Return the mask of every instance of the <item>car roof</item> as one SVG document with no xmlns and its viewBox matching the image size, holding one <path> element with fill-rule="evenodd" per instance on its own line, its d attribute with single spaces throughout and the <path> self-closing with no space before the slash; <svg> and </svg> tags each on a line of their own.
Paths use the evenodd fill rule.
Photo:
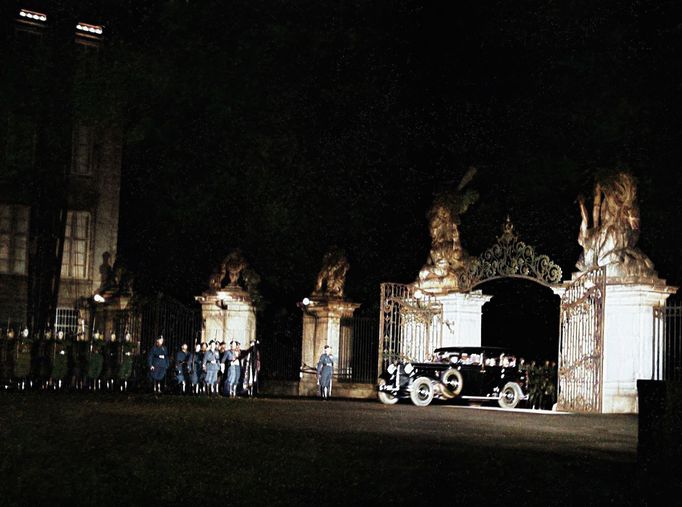
<svg viewBox="0 0 682 507">
<path fill-rule="evenodd" d="M 500 353 L 513 354 L 514 352 L 508 348 L 500 347 L 492 347 L 444 347 L 435 349 L 435 353 L 444 352 L 449 352 L 454 353 L 454 352 L 471 354 L 472 353 L 482 353 L 486 352 L 491 353 Z"/>
</svg>

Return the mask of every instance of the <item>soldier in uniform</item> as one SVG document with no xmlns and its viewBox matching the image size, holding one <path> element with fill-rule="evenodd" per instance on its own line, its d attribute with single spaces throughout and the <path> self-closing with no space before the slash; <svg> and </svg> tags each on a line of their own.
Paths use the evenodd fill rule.
<svg viewBox="0 0 682 507">
<path fill-rule="evenodd" d="M 330 345 L 325 345 L 323 354 L 321 355 L 317 364 L 317 371 L 318 383 L 320 387 L 320 396 L 325 400 L 331 396 L 332 379 L 334 363 Z"/>
<path fill-rule="evenodd" d="M 531 409 L 536 409 L 540 407 L 541 387 L 539 367 L 537 366 L 536 361 L 532 360 L 528 368 L 528 373 L 529 405 Z"/>
<path fill-rule="evenodd" d="M 107 390 L 113 390 L 116 379 L 116 370 L 117 370 L 120 345 L 114 332 L 112 332 L 110 336 L 110 340 L 106 343 L 103 351 L 104 353 L 104 376 L 106 380 L 106 386 Z"/>
<path fill-rule="evenodd" d="M 132 373 L 134 357 L 136 345 L 132 340 L 132 337 L 130 333 L 126 333 L 123 341 L 119 350 L 117 373 L 117 377 L 120 383 L 120 390 L 123 391 L 127 390 L 128 381 Z"/>
<path fill-rule="evenodd" d="M 187 344 L 182 344 L 180 350 L 176 353 L 175 360 L 175 367 L 176 381 L 182 393 L 186 393 L 187 375 L 188 363 L 190 359 L 188 352 L 188 348 Z"/>
<path fill-rule="evenodd" d="M 16 380 L 18 388 L 21 390 L 25 390 L 27 386 L 32 386 L 32 382 L 30 378 L 31 370 L 31 352 L 33 344 L 27 328 L 24 328 L 21 333 L 20 336 L 15 345 L 14 369 L 13 376 Z"/>
<path fill-rule="evenodd" d="M 0 329 L 0 381 L 2 381 L 4 389 L 6 389 L 10 374 L 9 375 L 8 346 L 8 338 L 6 334 Z"/>
<path fill-rule="evenodd" d="M 227 350 L 227 344 L 223 341 L 218 343 L 216 350 L 220 359 L 218 377 L 217 384 L 218 390 L 223 381 L 226 381 L 227 377 L 225 370 L 225 365 L 224 360 L 225 354 Z"/>
<path fill-rule="evenodd" d="M 86 373 L 88 388 L 92 390 L 99 390 L 101 387 L 101 378 L 104 361 L 104 356 L 103 356 L 105 344 L 104 345 L 103 335 L 96 331 L 90 344 L 90 349 L 87 358 L 87 373 Z"/>
<path fill-rule="evenodd" d="M 206 372 L 203 367 L 203 359 L 208 349 L 208 344 L 205 342 L 201 342 L 201 350 L 199 358 L 200 362 L 199 377 L 199 384 L 200 388 L 203 392 L 207 391 L 205 379 L 206 377 Z"/>
<path fill-rule="evenodd" d="M 154 386 L 154 392 L 161 393 L 161 382 L 164 380 L 169 363 L 168 354 L 166 348 L 163 344 L 163 336 L 159 336 L 154 346 L 150 351 L 148 355 L 148 365 L 150 372 L 150 376 Z"/>
<path fill-rule="evenodd" d="M 35 370 L 39 379 L 41 389 L 45 389 L 49 387 L 52 365 L 50 352 L 54 341 L 54 337 L 51 329 L 48 327 L 45 331 L 42 338 L 37 341 L 36 346 L 36 351 L 35 356 L 36 366 Z"/>
<path fill-rule="evenodd" d="M 197 343 L 194 350 L 190 355 L 187 361 L 192 393 L 194 394 L 198 394 L 200 381 L 202 370 L 202 366 L 203 354 L 201 350 L 201 345 Z"/>
<path fill-rule="evenodd" d="M 233 340 L 230 343 L 230 349 L 226 351 L 223 357 L 223 361 L 227 367 L 227 373 L 224 390 L 228 396 L 232 398 L 236 397 L 237 391 L 237 387 L 241 372 L 240 361 L 240 353 L 237 342 Z"/>
<path fill-rule="evenodd" d="M 203 359 L 202 368 L 206 373 L 205 379 L 208 395 L 217 394 L 217 376 L 220 366 L 220 359 L 217 351 L 216 350 L 216 344 L 214 341 L 210 341 L 208 345 L 208 349 L 204 355 Z"/>
<path fill-rule="evenodd" d="M 65 338 L 64 332 L 60 330 L 56 335 L 56 339 L 52 341 L 49 353 L 51 358 L 52 366 L 50 381 L 51 388 L 61 390 L 68 373 L 69 359 L 69 351 L 70 345 Z"/>
</svg>

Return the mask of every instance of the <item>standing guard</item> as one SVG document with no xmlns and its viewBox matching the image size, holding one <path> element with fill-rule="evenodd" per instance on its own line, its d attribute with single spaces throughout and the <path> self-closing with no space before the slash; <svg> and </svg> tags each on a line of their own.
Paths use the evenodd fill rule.
<svg viewBox="0 0 682 507">
<path fill-rule="evenodd" d="M 104 348 L 104 374 L 107 390 L 114 390 L 116 379 L 116 370 L 117 370 L 120 345 L 114 332 L 111 332 L 110 339 Z"/>
<path fill-rule="evenodd" d="M 220 362 L 218 353 L 215 348 L 215 341 L 209 341 L 208 349 L 204 355 L 203 362 L 203 370 L 206 372 L 205 381 L 209 395 L 213 394 L 217 394 L 217 374 L 219 370 L 219 364 Z"/>
<path fill-rule="evenodd" d="M 202 367 L 203 353 L 200 344 L 197 343 L 194 350 L 190 355 L 188 362 L 188 367 L 192 393 L 194 394 L 198 394 L 199 390 L 200 381 L 202 373 Z"/>
<path fill-rule="evenodd" d="M 101 389 L 101 377 L 103 368 L 104 358 L 103 354 L 104 350 L 104 345 L 103 335 L 96 331 L 90 344 L 89 351 L 87 358 L 87 373 L 86 373 L 88 388 L 92 390 L 97 390 Z"/>
<path fill-rule="evenodd" d="M 131 333 L 127 332 L 119 350 L 118 360 L 117 377 L 120 383 L 119 387 L 122 392 L 127 390 L 128 385 L 128 381 L 132 373 L 136 345 L 132 340 Z"/>
<path fill-rule="evenodd" d="M 27 386 L 32 387 L 32 382 L 30 378 L 31 370 L 31 352 L 33 344 L 29 334 L 28 328 L 24 328 L 21 333 L 19 338 L 16 343 L 15 347 L 14 368 L 13 375 L 17 383 L 18 389 L 25 390 Z"/>
<path fill-rule="evenodd" d="M 5 334 L 0 332 L 0 379 L 3 384 L 3 388 L 6 390 L 11 379 L 11 359 L 13 348 L 13 333 L 9 327 L 9 323 Z"/>
<path fill-rule="evenodd" d="M 164 379 L 169 365 L 169 360 L 167 351 L 163 343 L 164 339 L 163 336 L 159 336 L 154 346 L 149 353 L 148 358 L 148 366 L 150 371 L 150 375 L 154 388 L 154 392 L 162 393 L 161 383 Z"/>
<path fill-rule="evenodd" d="M 258 376 L 260 369 L 260 352 L 258 347 L 259 343 L 256 339 L 256 341 L 252 341 L 249 348 L 245 350 L 241 350 L 242 383 L 244 388 L 249 396 L 253 396 L 257 390 Z"/>
<path fill-rule="evenodd" d="M 49 387 L 52 365 L 51 356 L 50 352 L 54 341 L 54 337 L 52 331 L 49 327 L 44 331 L 42 339 L 37 340 L 34 360 L 35 358 L 35 371 L 39 380 L 41 390 Z"/>
<path fill-rule="evenodd" d="M 327 400 L 331 395 L 332 383 L 333 367 L 334 365 L 333 356 L 331 352 L 331 347 L 325 344 L 323 353 L 320 357 L 317 366 L 317 371 L 318 383 L 320 387 L 320 392 L 322 399 Z"/>
<path fill-rule="evenodd" d="M 51 374 L 49 383 L 54 390 L 61 390 L 63 386 L 68 373 L 69 361 L 69 354 L 70 344 L 65 338 L 64 332 L 61 330 L 57 332 L 55 340 L 51 342 L 49 353 L 52 365 Z"/>
<path fill-rule="evenodd" d="M 85 379 L 89 354 L 89 346 L 84 329 L 81 327 L 77 334 L 71 350 L 71 388 L 78 390 L 83 390 Z"/>
<path fill-rule="evenodd" d="M 180 350 L 176 353 L 175 358 L 175 366 L 176 382 L 182 393 L 186 392 L 187 377 L 188 363 L 190 359 L 188 352 L 188 348 L 187 344 L 182 344 Z"/>
<path fill-rule="evenodd" d="M 240 361 L 239 343 L 234 340 L 230 342 L 230 349 L 225 352 L 224 361 L 227 367 L 227 373 L 225 385 L 225 390 L 228 396 L 235 399 L 237 392 L 237 387 L 241 372 Z"/>
</svg>

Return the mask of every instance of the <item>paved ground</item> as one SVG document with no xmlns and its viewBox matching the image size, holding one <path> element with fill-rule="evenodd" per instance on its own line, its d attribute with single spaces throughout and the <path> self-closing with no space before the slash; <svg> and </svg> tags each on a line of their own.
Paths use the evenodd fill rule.
<svg viewBox="0 0 682 507">
<path fill-rule="evenodd" d="M 348 505 L 364 500 L 385 504 L 484 505 L 499 501 L 528 505 L 630 505 L 638 503 L 636 472 L 637 416 L 588 416 L 504 411 L 437 405 L 421 408 L 401 404 L 389 407 L 373 402 L 299 400 L 295 399 L 215 400 L 173 397 L 45 394 L 0 395 L 0 478 L 0 497 L 11 503 L 45 502 L 64 503 L 75 496 L 83 504 L 153 501 L 154 506 L 164 503 L 301 505 L 306 503 Z"/>
</svg>

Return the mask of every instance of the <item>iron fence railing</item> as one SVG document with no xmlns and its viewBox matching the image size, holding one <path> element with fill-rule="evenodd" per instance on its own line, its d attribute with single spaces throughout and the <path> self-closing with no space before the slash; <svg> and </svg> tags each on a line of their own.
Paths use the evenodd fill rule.
<svg viewBox="0 0 682 507">
<path fill-rule="evenodd" d="M 339 380 L 344 381 L 362 383 L 373 383 L 377 377 L 378 351 L 379 322 L 377 318 L 356 317 L 347 317 L 341 319 L 341 331 L 338 362 L 337 368 Z"/>
</svg>

